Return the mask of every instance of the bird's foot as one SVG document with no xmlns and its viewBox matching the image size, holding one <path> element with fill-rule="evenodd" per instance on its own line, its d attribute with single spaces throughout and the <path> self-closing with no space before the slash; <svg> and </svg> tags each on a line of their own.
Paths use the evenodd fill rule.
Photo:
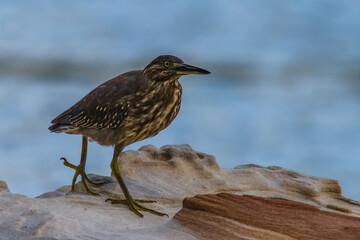
<svg viewBox="0 0 360 240">
<path fill-rule="evenodd" d="M 78 170 L 76 169 L 80 166 L 76 166 L 67 161 L 68 160 L 64 157 L 62 157 L 59 159 L 65 161 L 62 163 L 66 166 L 75 170 Z"/>
<path fill-rule="evenodd" d="M 74 192 L 76 180 L 79 175 L 81 176 L 81 181 L 87 193 L 91 195 L 98 196 L 99 196 L 99 194 L 94 192 L 89 189 L 86 183 L 86 181 L 87 181 L 92 184 L 97 185 L 101 185 L 104 183 L 96 183 L 92 181 L 89 179 L 88 178 L 86 174 L 83 166 L 79 165 L 77 165 L 77 166 L 68 162 L 66 158 L 62 157 L 61 160 L 65 161 L 62 163 L 66 166 L 75 170 L 75 173 L 72 181 L 71 192 Z"/>
<path fill-rule="evenodd" d="M 110 204 L 128 204 L 128 201 L 124 199 L 106 199 L 106 202 L 108 202 L 108 201 L 112 203 Z M 156 203 L 156 201 L 152 200 L 151 200 L 136 199 L 132 200 L 138 203 Z"/>
<path fill-rule="evenodd" d="M 110 199 L 106 199 L 106 202 L 111 202 L 111 204 L 124 204 L 128 206 L 130 210 L 136 214 L 140 217 L 143 217 L 143 213 L 142 215 L 139 211 L 146 211 L 152 214 L 154 214 L 160 216 L 168 216 L 167 214 L 156 211 L 142 206 L 138 203 L 153 203 L 157 201 L 150 200 L 134 199 L 136 200 L 130 199 L 131 200 L 125 199 L 127 200 L 112 199 L 108 198 Z"/>
</svg>

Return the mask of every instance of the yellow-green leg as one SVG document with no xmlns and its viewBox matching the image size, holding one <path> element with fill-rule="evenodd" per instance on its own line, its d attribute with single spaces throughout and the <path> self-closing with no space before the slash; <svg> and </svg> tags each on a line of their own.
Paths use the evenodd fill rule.
<svg viewBox="0 0 360 240">
<path fill-rule="evenodd" d="M 139 203 L 155 202 L 154 201 L 140 200 L 134 200 L 130 194 L 122 177 L 119 171 L 118 161 L 118 157 L 124 148 L 120 145 L 115 145 L 114 153 L 113 158 L 111 162 L 111 166 L 112 172 L 119 184 L 125 197 L 125 200 L 109 199 L 105 201 L 109 201 L 113 204 L 124 204 L 128 205 L 129 209 L 139 216 L 142 217 L 144 216 L 138 211 L 146 211 L 153 214 L 160 216 L 168 216 L 167 214 L 163 213 L 141 206 Z"/>
<path fill-rule="evenodd" d="M 81 155 L 80 164 L 76 166 L 67 161 L 67 159 L 63 157 L 61 158 L 64 162 L 63 164 L 66 166 L 71 168 L 75 170 L 75 173 L 73 178 L 72 181 L 71 191 L 74 192 L 76 180 L 79 175 L 81 176 L 81 181 L 83 185 L 86 190 L 86 192 L 92 195 L 99 195 L 99 194 L 92 192 L 88 187 L 86 183 L 87 181 L 91 184 L 99 186 L 105 183 L 97 183 L 90 180 L 87 176 L 85 172 L 86 161 L 87 153 L 88 139 L 85 135 L 82 138 L 82 150 Z"/>
</svg>

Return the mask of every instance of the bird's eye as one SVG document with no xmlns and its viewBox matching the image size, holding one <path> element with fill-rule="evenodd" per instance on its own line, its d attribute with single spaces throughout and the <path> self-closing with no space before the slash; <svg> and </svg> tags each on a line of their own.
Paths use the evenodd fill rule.
<svg viewBox="0 0 360 240">
<path fill-rule="evenodd" d="M 165 61 L 167 62 L 164 62 L 164 65 L 167 69 L 170 65 L 169 62 Z"/>
</svg>

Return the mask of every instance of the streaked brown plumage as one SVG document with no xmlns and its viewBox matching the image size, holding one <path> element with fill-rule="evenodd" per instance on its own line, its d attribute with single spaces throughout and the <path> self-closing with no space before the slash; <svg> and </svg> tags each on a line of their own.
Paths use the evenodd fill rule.
<svg viewBox="0 0 360 240">
<path fill-rule="evenodd" d="M 117 179 L 127 200 L 111 200 L 112 203 L 123 203 L 128 204 L 129 208 L 141 217 L 143 215 L 137 211 L 142 210 L 160 215 L 164 214 L 143 207 L 132 199 L 119 173 L 116 159 L 125 146 L 156 135 L 170 124 L 179 112 L 181 102 L 182 88 L 178 80 L 180 76 L 188 74 L 210 74 L 206 70 L 185 64 L 177 56 L 163 55 L 155 59 L 143 70 L 131 71 L 120 75 L 102 84 L 93 90 L 78 102 L 53 120 L 49 130 L 58 133 L 63 132 L 71 134 L 83 134 L 83 145 L 81 161 L 79 166 L 74 166 L 65 160 L 64 164 L 76 170 L 73 180 L 72 191 L 74 191 L 74 186 L 77 176 L 81 175 L 83 184 L 87 191 L 93 194 L 86 185 L 85 180 L 92 183 L 86 176 L 85 171 L 87 144 L 87 137 L 103 145 L 114 145 L 115 147 L 113 159 L 111 165 L 113 173 Z"/>
</svg>

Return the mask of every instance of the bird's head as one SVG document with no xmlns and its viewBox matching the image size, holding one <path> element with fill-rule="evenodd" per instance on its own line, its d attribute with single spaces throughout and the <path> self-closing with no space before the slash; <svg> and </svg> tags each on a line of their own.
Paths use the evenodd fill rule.
<svg viewBox="0 0 360 240">
<path fill-rule="evenodd" d="M 161 55 L 155 59 L 146 66 L 144 70 L 144 74 L 151 79 L 159 81 L 166 81 L 174 79 L 178 79 L 181 76 L 191 74 L 210 74 L 210 72 L 204 69 L 193 66 L 186 64 L 179 58 L 174 56 L 168 55 Z"/>
</svg>

